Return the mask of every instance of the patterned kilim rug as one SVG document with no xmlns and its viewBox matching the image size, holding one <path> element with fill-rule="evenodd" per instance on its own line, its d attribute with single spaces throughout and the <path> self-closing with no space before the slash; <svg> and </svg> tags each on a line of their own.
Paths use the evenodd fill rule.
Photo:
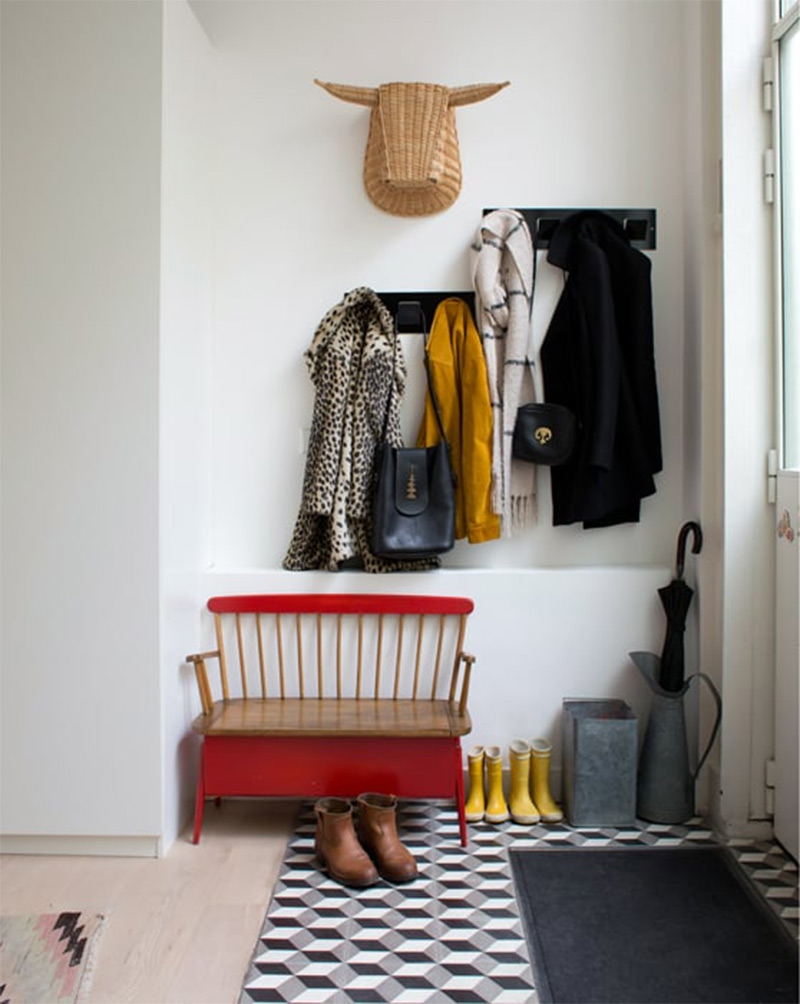
<svg viewBox="0 0 800 1004">
<path fill-rule="evenodd" d="M 714 835 L 697 819 L 679 827 L 638 822 L 629 828 L 572 828 L 564 824 L 530 826 L 471 824 L 467 848 L 460 848 L 456 812 L 452 805 L 412 802 L 400 804 L 397 829 L 419 864 L 420 877 L 408 886 L 395 886 L 382 882 L 365 890 L 347 889 L 321 872 L 314 861 L 314 803 L 305 803 L 289 845 L 239 1001 L 296 1004 L 392 1002 L 396 1004 L 536 1004 L 538 998 L 509 858 L 510 849 L 637 847 L 703 847 L 716 843 Z M 740 841 L 729 845 L 745 875 L 796 937 L 798 929 L 797 866 L 772 842 Z"/>
<path fill-rule="evenodd" d="M 86 999 L 92 974 L 94 954 L 104 918 L 100 915 L 75 912 L 64 912 L 57 914 L 0 917 L 0 1004 L 74 1004 Z"/>
</svg>

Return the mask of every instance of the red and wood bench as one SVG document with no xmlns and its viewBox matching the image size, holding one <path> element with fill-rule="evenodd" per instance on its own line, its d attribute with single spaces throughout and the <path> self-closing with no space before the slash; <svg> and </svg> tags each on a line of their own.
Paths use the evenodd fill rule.
<svg viewBox="0 0 800 1004">
<path fill-rule="evenodd" d="M 312 797 L 336 796 L 352 798 L 365 791 L 376 791 L 411 799 L 456 799 L 461 845 L 466 845 L 461 737 L 472 730 L 467 704 L 473 657 L 463 650 L 467 619 L 474 607 L 472 599 L 458 597 L 368 594 L 274 594 L 212 597 L 207 604 L 213 618 L 217 649 L 186 657 L 194 665 L 202 709 L 192 728 L 203 736 L 196 795 L 194 842 L 199 842 L 205 799 L 237 796 Z M 212 678 L 219 678 L 217 696 L 212 686 Z"/>
</svg>

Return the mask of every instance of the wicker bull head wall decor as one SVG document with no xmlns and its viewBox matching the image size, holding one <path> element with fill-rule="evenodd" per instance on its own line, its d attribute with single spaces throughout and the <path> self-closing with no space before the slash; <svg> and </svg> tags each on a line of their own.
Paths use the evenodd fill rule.
<svg viewBox="0 0 800 1004">
<path fill-rule="evenodd" d="M 371 88 L 314 81 L 337 98 L 371 108 L 370 124 L 364 164 L 364 184 L 370 200 L 383 211 L 400 216 L 422 216 L 442 211 L 454 203 L 461 189 L 461 168 L 454 108 L 478 102 L 494 95 L 509 83 L 471 85 L 455 88 L 426 83 L 390 83 Z"/>
</svg>

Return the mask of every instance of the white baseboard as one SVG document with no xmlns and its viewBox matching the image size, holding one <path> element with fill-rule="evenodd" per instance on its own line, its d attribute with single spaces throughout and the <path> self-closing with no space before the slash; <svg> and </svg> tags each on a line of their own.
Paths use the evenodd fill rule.
<svg viewBox="0 0 800 1004">
<path fill-rule="evenodd" d="M 708 769 L 708 803 L 705 817 L 713 830 L 725 839 L 770 840 L 773 836 L 773 826 L 771 820 L 733 820 L 725 818 L 722 808 L 721 787 L 718 767 L 711 765 Z"/>
<path fill-rule="evenodd" d="M 153 836 L 82 836 L 60 835 L 1 835 L 0 840 L 0 853 L 4 854 L 133 857 L 155 858 L 160 856 L 160 838 Z"/>
</svg>

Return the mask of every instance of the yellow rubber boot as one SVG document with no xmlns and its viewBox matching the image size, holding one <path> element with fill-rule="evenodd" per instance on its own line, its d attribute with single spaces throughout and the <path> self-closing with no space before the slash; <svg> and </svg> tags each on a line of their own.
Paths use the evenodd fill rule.
<svg viewBox="0 0 800 1004">
<path fill-rule="evenodd" d="M 540 814 L 530 796 L 531 746 L 525 740 L 514 740 L 509 747 L 509 759 L 511 780 L 508 805 L 511 817 L 514 822 L 524 825 L 531 825 L 540 821 Z"/>
<path fill-rule="evenodd" d="M 470 748 L 467 752 L 469 792 L 465 805 L 465 818 L 467 822 L 475 822 L 483 820 L 485 812 L 484 763 L 484 747 L 479 745 Z"/>
<path fill-rule="evenodd" d="M 486 746 L 485 751 L 485 757 L 487 780 L 487 797 L 485 819 L 488 823 L 498 824 L 508 820 L 509 814 L 503 791 L 502 762 L 502 754 L 499 746 Z"/>
<path fill-rule="evenodd" d="M 563 820 L 563 813 L 552 797 L 550 789 L 550 764 L 552 745 L 544 739 L 534 739 L 529 742 L 532 753 L 531 768 L 532 788 L 532 796 L 538 809 L 543 822 L 557 822 Z"/>
</svg>

